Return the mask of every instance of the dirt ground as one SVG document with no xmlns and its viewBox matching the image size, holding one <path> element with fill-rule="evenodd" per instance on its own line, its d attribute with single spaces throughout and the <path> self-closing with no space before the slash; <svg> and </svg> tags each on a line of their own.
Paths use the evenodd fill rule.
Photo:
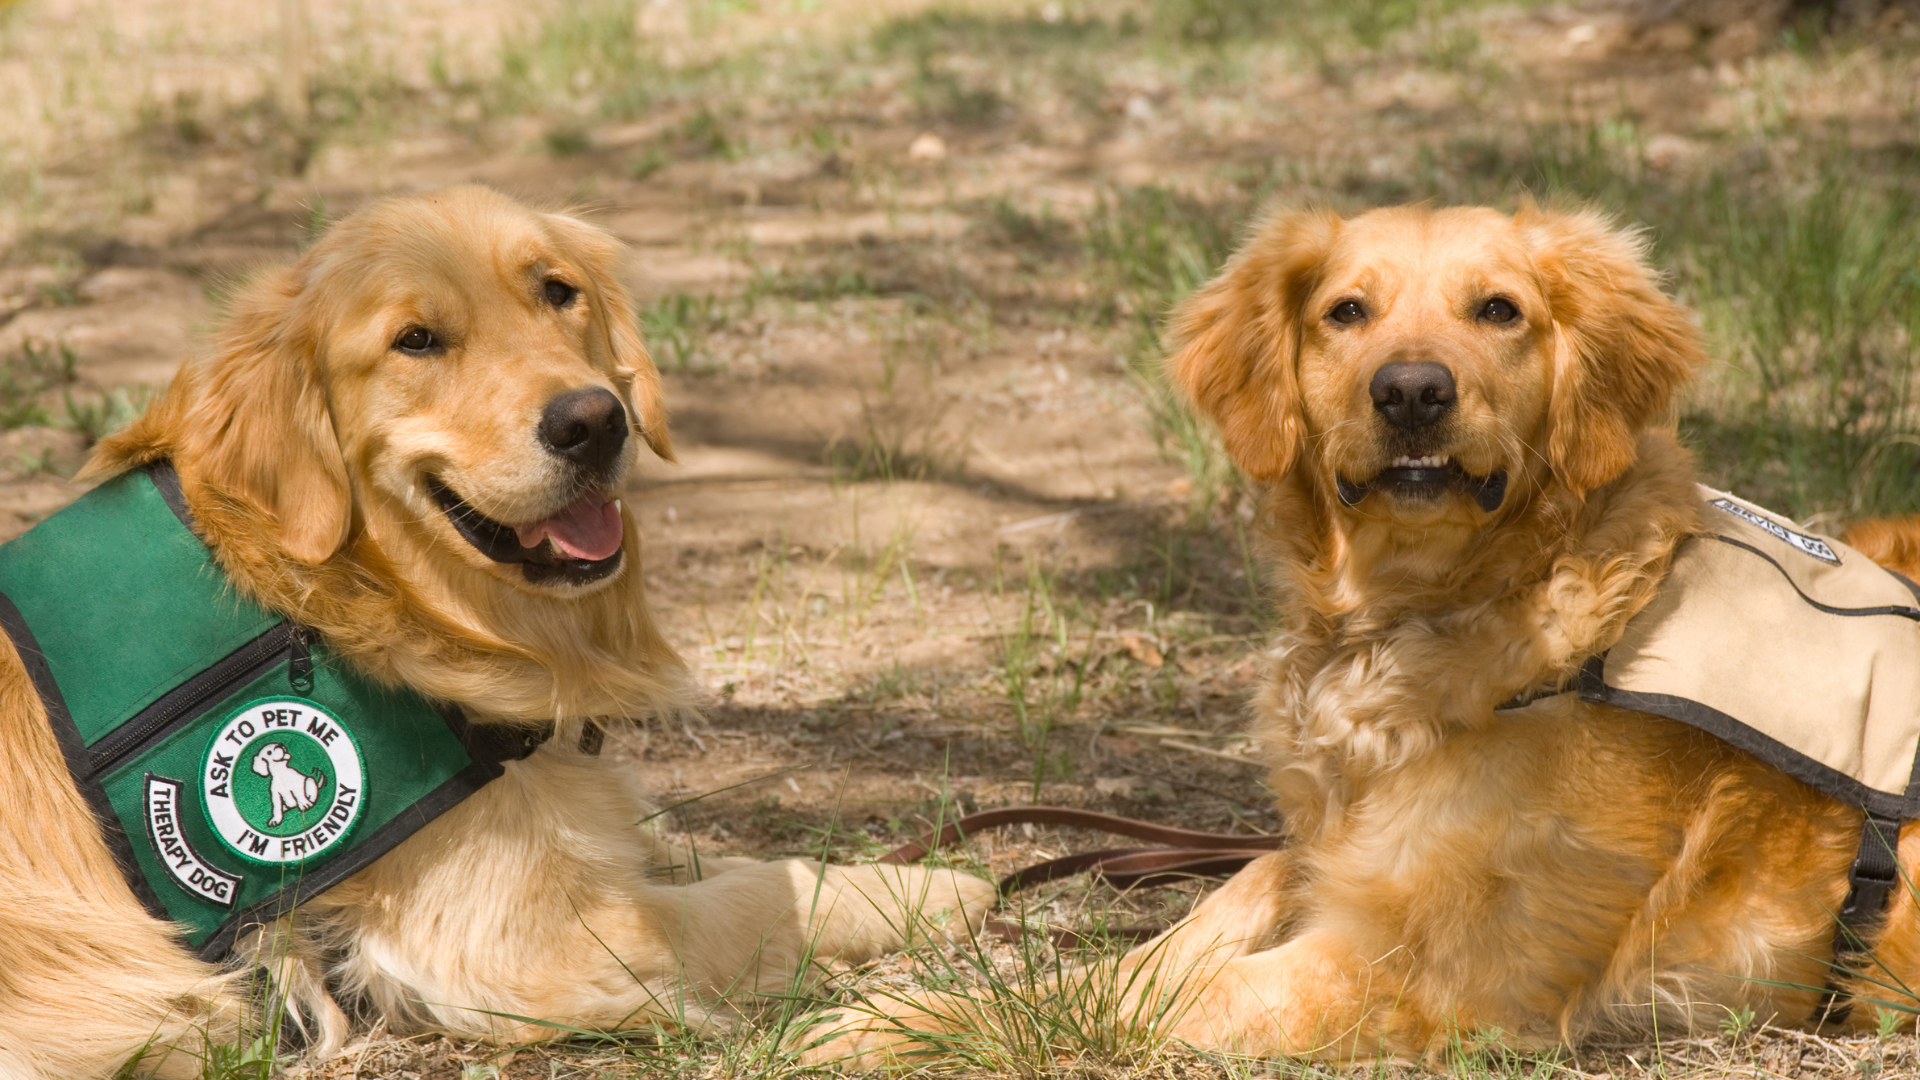
<svg viewBox="0 0 1920 1080">
<path fill-rule="evenodd" d="M 1036 801 L 1081 806 L 1207 830 L 1269 832 L 1277 826 L 1243 722 L 1265 618 L 1244 536 L 1251 494 L 1195 478 L 1138 375 L 1151 311 L 1080 239 L 1124 191 L 1143 185 L 1249 211 L 1258 193 L 1352 204 L 1418 196 L 1431 161 L 1550 123 L 1631 124 L 1648 166 L 1680 175 L 1725 159 L 1795 153 L 1792 134 L 1844 117 L 1863 147 L 1913 139 L 1919 78 L 1912 48 L 1816 56 L 1630 19 L 1620 5 L 1473 8 L 1370 49 L 1279 46 L 1212 68 L 1135 49 L 1088 81 L 994 75 L 932 53 L 963 92 L 993 92 L 973 115 L 908 55 L 862 44 L 929 7 L 920 3 L 647 1 L 634 9 L 651 62 L 688 75 L 639 114 L 610 117 L 580 104 L 587 92 L 510 108 L 462 88 L 508 42 L 535 34 L 524 4 L 395 0 L 378 8 L 311 1 L 316 71 L 348 83 L 375 69 L 392 95 L 292 150 L 257 118 L 276 84 L 274 5 L 211 0 L 188 13 L 162 0 L 31 0 L 0 12 L 0 179 L 0 357 L 66 346 L 76 363 L 26 390 L 43 412 L 0 436 L 0 538 L 12 537 L 72 498 L 91 433 L 71 402 L 132 409 L 160 387 L 215 320 L 224 281 L 295 256 L 315 224 L 386 192 L 481 182 L 546 205 L 576 205 L 632 247 L 630 276 L 666 379 L 679 463 L 646 462 L 627 494 L 641 525 L 651 596 L 708 694 L 703 720 L 617 732 L 607 751 L 638 770 L 678 831 L 711 853 L 873 855 L 953 812 Z M 622 1048 L 490 1052 L 376 1037 L 305 1076 L 646 1076 Z M 1710 1066 L 1716 1075 L 1920 1075 L 1910 1041 L 1842 1045 L 1785 1036 L 1763 1053 L 1707 1042 L 1662 1066 L 1629 1056 L 1563 1063 L 1548 1072 L 1635 1075 Z M 1039 890 L 1028 902 L 1035 920 L 1073 926 L 1096 901 L 1144 918 L 1178 913 L 1196 885 L 1116 901 L 1080 887 Z M 967 856 L 994 874 L 1104 839 L 1016 829 L 978 841 Z M 1098 15 L 1096 6 L 977 3 L 963 9 L 1044 28 Z"/>
</svg>

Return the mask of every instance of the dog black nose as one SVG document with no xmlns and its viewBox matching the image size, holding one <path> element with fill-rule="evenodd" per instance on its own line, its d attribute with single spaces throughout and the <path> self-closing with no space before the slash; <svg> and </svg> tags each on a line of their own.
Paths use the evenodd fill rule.
<svg viewBox="0 0 1920 1080">
<path fill-rule="evenodd" d="M 1379 367 L 1371 381 L 1369 391 L 1376 410 L 1393 426 L 1412 431 L 1437 423 L 1452 406 L 1456 398 L 1456 384 L 1450 372 L 1443 364 L 1432 361 L 1394 361 Z"/>
<path fill-rule="evenodd" d="M 605 471 L 618 456 L 628 435 L 627 415 L 618 398 L 607 389 L 597 387 L 564 393 L 551 400 L 544 411 L 539 427 L 540 440 L 553 453 L 586 470 L 597 472 Z"/>
</svg>

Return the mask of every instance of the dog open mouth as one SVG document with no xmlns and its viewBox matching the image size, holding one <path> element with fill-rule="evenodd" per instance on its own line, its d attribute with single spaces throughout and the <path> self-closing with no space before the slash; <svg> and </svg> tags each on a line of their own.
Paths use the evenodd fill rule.
<svg viewBox="0 0 1920 1080">
<path fill-rule="evenodd" d="M 565 583 L 584 584 L 603 578 L 618 568 L 622 559 L 623 525 L 619 501 L 606 499 L 597 491 L 588 490 L 554 516 L 528 523 L 512 526 L 481 514 L 435 477 L 427 477 L 427 488 L 460 535 L 482 554 L 496 562 L 520 565 L 529 584 Z"/>
<path fill-rule="evenodd" d="M 1336 484 L 1340 500 L 1346 505 L 1355 506 L 1373 490 L 1384 490 L 1393 495 L 1418 500 L 1433 501 L 1452 491 L 1461 491 L 1469 495 L 1484 512 L 1491 513 L 1499 508 L 1504 499 L 1508 476 L 1506 470 L 1498 470 L 1488 475 L 1476 477 L 1466 472 L 1455 460 L 1439 455 L 1416 457 L 1402 455 L 1366 482 L 1355 482 L 1336 474 Z"/>
</svg>

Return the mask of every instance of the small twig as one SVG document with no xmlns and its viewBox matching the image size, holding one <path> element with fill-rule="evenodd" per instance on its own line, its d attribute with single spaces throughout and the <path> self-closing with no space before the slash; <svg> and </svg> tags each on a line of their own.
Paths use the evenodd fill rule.
<svg viewBox="0 0 1920 1080">
<path fill-rule="evenodd" d="M 1207 737 L 1209 733 L 1201 730 L 1173 725 L 1154 723 L 1128 723 L 1115 725 L 1117 730 L 1128 734 L 1159 738 L 1180 737 Z"/>
<path fill-rule="evenodd" d="M 1208 756 L 1245 765 L 1260 766 L 1265 764 L 1259 760 L 1170 738 L 1161 738 L 1159 742 L 1160 746 Z"/>
</svg>

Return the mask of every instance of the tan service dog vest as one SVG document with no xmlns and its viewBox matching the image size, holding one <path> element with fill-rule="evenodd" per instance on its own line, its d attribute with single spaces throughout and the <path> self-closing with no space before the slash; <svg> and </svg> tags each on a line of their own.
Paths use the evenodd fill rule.
<svg viewBox="0 0 1920 1080">
<path fill-rule="evenodd" d="M 1920 588 L 1836 540 L 1814 535 L 1735 497 L 1702 488 L 1708 532 L 1683 543 L 1656 599 L 1630 622 L 1620 643 L 1584 671 L 1579 689 L 1588 698 L 1685 722 L 1701 728 L 1841 800 L 1891 819 L 1920 818 Z"/>
<path fill-rule="evenodd" d="M 1837 916 L 1832 977 L 1815 1013 L 1815 1022 L 1842 1022 L 1852 1003 L 1838 987 L 1842 974 L 1865 970 L 1869 937 L 1880 927 L 1901 874 L 1896 852 L 1901 823 L 1920 816 L 1920 587 L 1836 540 L 1816 535 L 1731 495 L 1702 488 L 1706 532 L 1683 542 L 1655 600 L 1630 621 L 1619 644 L 1585 666 L 1575 688 L 1585 699 L 1667 717 L 1702 729 L 1865 812 L 1860 846 L 1849 872 L 1849 891 Z"/>
</svg>

